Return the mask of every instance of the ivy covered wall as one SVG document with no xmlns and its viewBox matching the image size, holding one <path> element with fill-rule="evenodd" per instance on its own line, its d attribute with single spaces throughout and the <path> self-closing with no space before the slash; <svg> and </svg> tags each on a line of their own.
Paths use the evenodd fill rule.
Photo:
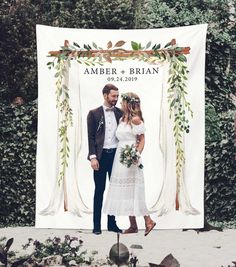
<svg viewBox="0 0 236 267">
<path fill-rule="evenodd" d="M 30 225 L 34 224 L 35 202 L 35 176 L 36 168 L 37 116 L 37 101 L 31 101 L 33 102 L 18 106 L 0 104 L 0 173 L 0 226 L 13 225 Z"/>
</svg>

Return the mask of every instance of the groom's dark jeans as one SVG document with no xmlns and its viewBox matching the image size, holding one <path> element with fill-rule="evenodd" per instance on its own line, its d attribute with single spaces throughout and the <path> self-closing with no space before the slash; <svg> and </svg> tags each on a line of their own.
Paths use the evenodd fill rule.
<svg viewBox="0 0 236 267">
<path fill-rule="evenodd" d="M 103 196 L 106 184 L 106 177 L 108 173 L 109 181 L 110 179 L 113 162 L 116 149 L 103 149 L 102 155 L 100 160 L 99 163 L 99 170 L 94 172 L 95 191 L 94 196 L 94 203 L 93 216 L 94 230 L 101 230 L 101 213 L 103 201 Z M 115 216 L 112 216 L 108 215 L 108 225 L 107 223 L 108 228 L 113 228 L 116 224 L 115 220 Z"/>
</svg>

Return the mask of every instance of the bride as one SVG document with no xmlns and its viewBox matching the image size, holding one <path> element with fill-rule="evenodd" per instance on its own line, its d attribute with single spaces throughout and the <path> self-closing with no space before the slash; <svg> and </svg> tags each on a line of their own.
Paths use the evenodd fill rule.
<svg viewBox="0 0 236 267">
<path fill-rule="evenodd" d="M 145 129 L 140 106 L 140 98 L 132 92 L 120 95 L 122 98 L 121 107 L 124 113 L 117 128 L 116 135 L 119 141 L 114 160 L 107 197 L 104 205 L 103 212 L 110 215 L 121 216 L 129 216 L 130 227 L 122 233 L 138 233 L 138 228 L 136 220 L 136 216 L 143 216 L 144 218 L 146 228 L 145 231 L 145 236 L 155 227 L 156 223 L 151 218 L 145 202 L 145 196 L 144 177 L 142 169 L 139 167 L 139 163 L 133 164 L 128 168 L 120 162 L 121 150 L 127 145 L 135 145 L 138 152 L 141 154 L 144 147 L 145 140 L 144 135 Z"/>
</svg>

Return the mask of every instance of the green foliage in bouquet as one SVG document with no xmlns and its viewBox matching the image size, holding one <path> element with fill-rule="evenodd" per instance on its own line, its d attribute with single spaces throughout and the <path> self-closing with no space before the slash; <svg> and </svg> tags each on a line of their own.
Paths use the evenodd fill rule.
<svg viewBox="0 0 236 267">
<path fill-rule="evenodd" d="M 123 148 L 121 148 L 120 153 L 120 162 L 128 168 L 129 168 L 133 165 L 137 165 L 140 158 L 140 154 L 136 148 L 134 144 L 132 145 L 127 145 Z M 141 169 L 143 168 L 143 165 L 141 163 L 137 166 Z"/>
</svg>

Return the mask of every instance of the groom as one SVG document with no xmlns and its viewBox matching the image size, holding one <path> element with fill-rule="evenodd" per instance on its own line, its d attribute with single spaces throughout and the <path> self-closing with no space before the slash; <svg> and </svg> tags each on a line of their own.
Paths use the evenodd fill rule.
<svg viewBox="0 0 236 267">
<path fill-rule="evenodd" d="M 93 231 L 94 234 L 101 234 L 101 213 L 104 193 L 106 182 L 107 173 L 110 179 L 113 161 L 118 141 L 115 136 L 115 134 L 119 120 L 122 116 L 122 112 L 119 108 L 115 107 L 119 95 L 118 88 L 111 84 L 106 84 L 102 91 L 104 99 L 104 104 L 97 108 L 89 111 L 87 118 L 88 139 L 89 151 L 88 158 L 91 162 L 91 166 L 94 171 L 94 178 L 95 186 L 93 210 L 93 222 L 94 226 Z M 123 232 L 116 226 L 115 216 L 108 215 L 108 220 L 107 225 L 108 231 L 118 232 Z"/>
</svg>

